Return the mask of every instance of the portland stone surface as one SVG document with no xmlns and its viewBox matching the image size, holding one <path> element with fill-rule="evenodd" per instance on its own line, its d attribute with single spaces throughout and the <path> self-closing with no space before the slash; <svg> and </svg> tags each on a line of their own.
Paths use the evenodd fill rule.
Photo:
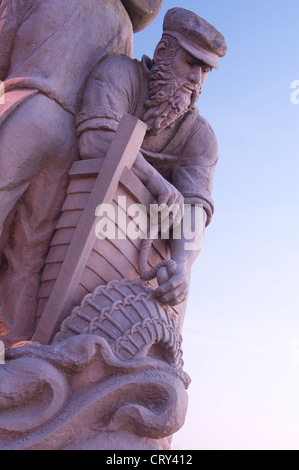
<svg viewBox="0 0 299 470">
<path fill-rule="evenodd" d="M 213 177 L 218 157 L 218 146 L 214 131 L 195 106 L 209 73 L 219 67 L 219 59 L 226 54 L 225 39 L 214 27 L 192 12 L 175 6 L 165 14 L 162 36 L 151 59 L 145 56 L 138 62 L 133 56 L 133 33 L 144 29 L 159 13 L 163 0 L 3 0 L 0 4 L 0 78 L 1 82 L 0 125 L 0 344 L 6 348 L 0 359 L 0 449 L 5 450 L 85 450 L 170 449 L 172 435 L 183 426 L 187 410 L 189 377 L 183 368 L 182 335 L 192 264 L 200 252 L 205 228 L 211 221 L 214 209 L 212 194 Z"/>
</svg>

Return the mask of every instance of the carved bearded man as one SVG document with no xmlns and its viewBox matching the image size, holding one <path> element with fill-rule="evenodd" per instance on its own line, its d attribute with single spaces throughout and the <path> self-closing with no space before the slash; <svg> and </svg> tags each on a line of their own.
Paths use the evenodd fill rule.
<svg viewBox="0 0 299 470">
<path fill-rule="evenodd" d="M 111 54 L 119 53 L 131 56 L 133 49 L 133 31 L 139 31 L 148 25 L 159 12 L 163 0 L 0 0 L 0 78 L 5 91 L 0 103 L 0 236 L 0 334 L 9 332 L 12 339 L 29 339 L 34 329 L 34 321 L 40 277 L 50 240 L 59 216 L 68 183 L 68 171 L 74 160 L 78 159 L 75 129 L 75 118 L 87 78 L 97 63 Z"/>
<path fill-rule="evenodd" d="M 162 38 L 156 48 L 153 61 L 144 55 L 141 62 L 121 55 L 112 56 L 96 67 L 87 85 L 82 110 L 77 119 L 77 127 L 81 158 L 93 158 L 104 157 L 123 114 L 129 113 L 144 121 L 149 127 L 135 166 L 135 172 L 155 196 L 159 193 L 156 186 L 160 184 L 157 172 L 176 188 L 182 194 L 185 204 L 191 204 L 192 216 L 194 220 L 196 206 L 203 206 L 203 225 L 209 225 L 213 213 L 212 188 L 212 181 L 218 157 L 218 146 L 213 130 L 205 119 L 201 117 L 194 105 L 198 98 L 203 84 L 212 68 L 219 68 L 218 59 L 226 54 L 226 46 L 224 38 L 215 28 L 192 12 L 179 8 L 173 8 L 165 15 Z M 172 257 L 177 263 L 177 270 L 169 276 L 163 267 L 158 274 L 159 287 L 155 292 L 156 297 L 162 302 L 174 305 L 183 302 L 187 295 L 191 266 L 199 251 L 185 251 L 184 246 L 185 241 L 183 236 L 180 240 L 171 240 Z M 144 172 L 139 171 L 143 166 Z"/>
</svg>

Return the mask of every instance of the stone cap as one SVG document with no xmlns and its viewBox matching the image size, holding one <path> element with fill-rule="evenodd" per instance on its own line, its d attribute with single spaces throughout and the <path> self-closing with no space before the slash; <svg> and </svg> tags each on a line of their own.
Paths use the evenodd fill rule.
<svg viewBox="0 0 299 470">
<path fill-rule="evenodd" d="M 219 64 L 218 59 L 226 54 L 227 46 L 223 36 L 217 29 L 194 13 L 182 8 L 176 7 L 169 10 L 165 15 L 163 27 L 163 33 L 170 35 L 176 38 L 181 46 L 185 49 L 193 56 L 214 68 L 219 68 Z"/>
</svg>

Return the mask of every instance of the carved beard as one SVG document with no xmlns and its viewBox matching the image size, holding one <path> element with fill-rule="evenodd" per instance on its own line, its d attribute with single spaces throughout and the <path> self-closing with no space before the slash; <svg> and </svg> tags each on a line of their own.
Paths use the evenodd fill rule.
<svg viewBox="0 0 299 470">
<path fill-rule="evenodd" d="M 153 66 L 153 72 L 149 83 L 150 99 L 145 104 L 147 110 L 143 117 L 143 121 L 148 125 L 148 135 L 158 135 L 163 129 L 173 127 L 176 121 L 181 117 L 188 112 L 192 113 L 195 109 L 194 106 L 201 92 L 201 84 L 193 84 L 183 79 L 176 77 L 172 71 L 170 64 L 161 64 Z"/>
</svg>

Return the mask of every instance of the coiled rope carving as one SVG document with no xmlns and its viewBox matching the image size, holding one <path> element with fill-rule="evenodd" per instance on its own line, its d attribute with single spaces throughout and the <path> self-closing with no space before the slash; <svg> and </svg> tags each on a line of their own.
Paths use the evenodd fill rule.
<svg viewBox="0 0 299 470">
<path fill-rule="evenodd" d="M 139 274 L 142 280 L 147 281 L 154 279 L 157 275 L 158 270 L 164 266 L 167 270 L 169 277 L 175 272 L 177 265 L 175 261 L 171 259 L 169 260 L 162 260 L 149 270 L 147 270 L 148 259 L 150 250 L 152 246 L 154 237 L 150 239 L 150 233 L 149 231 L 147 239 L 144 239 L 141 245 L 139 256 L 139 263 L 138 268 Z M 155 233 L 158 234 L 159 230 L 158 228 Z"/>
</svg>

